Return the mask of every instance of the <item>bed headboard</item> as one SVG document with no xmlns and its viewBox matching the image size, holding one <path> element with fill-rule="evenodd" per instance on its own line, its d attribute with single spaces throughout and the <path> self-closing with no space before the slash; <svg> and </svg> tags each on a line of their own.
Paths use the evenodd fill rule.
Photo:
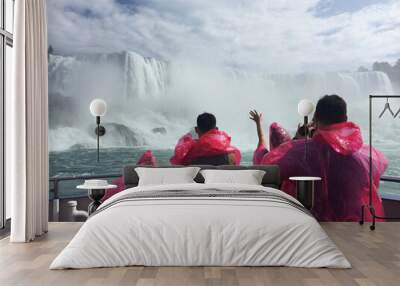
<svg viewBox="0 0 400 286">
<path fill-rule="evenodd" d="M 202 165 L 193 165 L 201 168 L 202 169 L 211 169 L 234 170 L 241 170 L 252 169 L 263 170 L 267 173 L 263 176 L 262 185 L 265 186 L 274 188 L 279 189 L 281 184 L 280 179 L 280 171 L 278 165 L 267 165 L 245 166 L 240 166 L 224 165 L 220 166 Z M 136 167 L 140 167 L 137 165 L 128 165 L 123 168 L 123 174 L 125 186 L 126 188 L 130 188 L 134 187 L 138 185 L 139 178 L 135 170 Z M 196 176 L 195 181 L 199 183 L 204 183 L 204 179 L 200 173 Z M 179 168 L 185 166 L 172 166 L 158 166 L 164 168 Z M 153 168 L 152 166 L 139 166 L 142 167 L 146 167 Z"/>
</svg>

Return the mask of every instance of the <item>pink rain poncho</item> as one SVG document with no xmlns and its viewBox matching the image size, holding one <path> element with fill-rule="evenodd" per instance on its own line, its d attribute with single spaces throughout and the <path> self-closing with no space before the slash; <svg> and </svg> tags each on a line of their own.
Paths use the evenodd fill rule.
<svg viewBox="0 0 400 286">
<path fill-rule="evenodd" d="M 148 150 L 144 152 L 137 162 L 137 165 L 146 166 L 155 166 L 157 165 L 157 161 L 156 158 L 153 154 L 151 150 Z"/>
<path fill-rule="evenodd" d="M 278 147 L 282 144 L 286 142 L 291 140 L 291 138 L 289 132 L 279 124 L 277 122 L 273 122 L 270 126 L 269 131 L 269 138 L 270 150 L 272 150 Z"/>
<path fill-rule="evenodd" d="M 290 141 L 291 139 L 289 132 L 279 124 L 275 122 L 274 122 L 270 125 L 269 132 L 269 141 L 270 149 L 271 151 L 278 147 L 284 143 Z M 263 158 L 268 152 L 268 150 L 264 147 L 266 146 L 261 146 L 254 152 L 253 159 L 253 163 L 256 164 L 260 164 L 261 161 L 262 163 Z"/>
<path fill-rule="evenodd" d="M 137 162 L 137 165 L 146 166 L 155 166 L 157 165 L 157 161 L 151 150 L 146 150 L 142 155 Z M 118 186 L 116 188 L 107 190 L 106 194 L 102 199 L 101 201 L 103 202 L 107 199 L 116 194 L 124 190 L 125 188 L 124 182 L 124 178 L 123 177 L 119 177 L 119 178 L 113 180 L 112 183 L 113 184 Z"/>
<path fill-rule="evenodd" d="M 199 139 L 193 139 L 191 134 L 189 133 L 180 138 L 175 148 L 174 155 L 170 158 L 170 163 L 174 165 L 189 165 L 196 159 L 204 157 L 208 157 L 221 155 L 226 154 L 233 154 L 234 160 L 234 165 L 239 165 L 241 158 L 241 154 L 238 149 L 231 145 L 231 138 L 226 132 L 217 130 L 218 129 L 213 129 L 202 135 Z"/>
<path fill-rule="evenodd" d="M 291 195 L 295 195 L 295 185 L 287 179 L 292 176 L 319 176 L 323 181 L 316 184 L 314 207 L 312 211 L 319 221 L 356 221 L 360 219 L 362 205 L 367 205 L 369 201 L 369 147 L 363 144 L 360 128 L 352 122 L 343 122 L 345 123 L 334 124 L 327 127 L 318 129 L 313 138 L 308 140 L 291 140 L 268 152 L 264 146 L 259 146 L 254 154 L 253 164 L 278 164 L 281 169 L 281 177 L 283 181 L 282 189 Z M 387 167 L 387 160 L 381 152 L 373 149 L 373 177 L 372 202 L 378 216 L 383 216 L 382 202 L 378 192 L 380 178 Z M 366 218 L 371 220 L 370 213 L 366 211 Z M 307 144 L 307 156 L 305 156 L 305 144 Z"/>
</svg>

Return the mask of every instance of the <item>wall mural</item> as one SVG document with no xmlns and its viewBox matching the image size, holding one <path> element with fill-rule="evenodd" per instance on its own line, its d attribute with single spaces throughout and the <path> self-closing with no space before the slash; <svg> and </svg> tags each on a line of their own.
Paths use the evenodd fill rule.
<svg viewBox="0 0 400 286">
<path fill-rule="evenodd" d="M 182 135 L 192 130 L 198 114 L 206 111 L 216 114 L 218 127 L 231 135 L 233 144 L 242 151 L 242 164 L 250 164 L 257 140 L 254 124 L 248 119 L 248 110 L 255 109 L 263 112 L 265 129 L 272 122 L 279 122 L 293 134 L 301 120 L 297 112 L 297 102 L 304 97 L 316 102 L 321 95 L 336 93 L 345 98 L 348 104 L 350 118 L 366 129 L 368 122 L 368 94 L 375 93 L 385 94 L 400 93 L 400 19 L 400 2 L 387 0 L 351 1 L 306 0 L 302 1 L 208 1 L 166 1 L 112 0 L 92 1 L 50 0 L 48 4 L 49 62 L 49 112 L 50 176 L 119 173 L 123 164 L 134 163 L 145 150 L 152 149 L 160 164 L 167 164 L 177 141 Z M 386 118 L 376 123 L 376 145 L 390 158 L 389 174 L 400 175 L 400 158 L 396 149 L 400 127 L 398 120 Z M 107 114 L 101 121 L 107 132 L 101 139 L 100 163 L 96 159 L 95 120 L 89 112 L 89 104 L 93 98 L 103 98 L 108 104 Z M 376 106 L 379 113 L 383 104 Z M 395 192 L 388 187 L 385 192 Z"/>
</svg>

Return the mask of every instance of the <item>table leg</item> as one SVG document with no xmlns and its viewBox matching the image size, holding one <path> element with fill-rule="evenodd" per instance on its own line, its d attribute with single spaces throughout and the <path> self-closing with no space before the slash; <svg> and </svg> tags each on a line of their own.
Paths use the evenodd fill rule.
<svg viewBox="0 0 400 286">
<path fill-rule="evenodd" d="M 94 212 L 95 212 L 97 208 L 101 205 L 101 201 L 100 200 L 104 197 L 106 190 L 104 189 L 90 189 L 88 190 L 88 194 L 89 198 L 93 201 L 89 204 L 88 208 L 88 212 L 89 216 Z"/>
<path fill-rule="evenodd" d="M 314 192 L 315 182 L 313 181 L 297 181 L 297 199 L 309 210 L 313 209 L 314 203 Z"/>
</svg>

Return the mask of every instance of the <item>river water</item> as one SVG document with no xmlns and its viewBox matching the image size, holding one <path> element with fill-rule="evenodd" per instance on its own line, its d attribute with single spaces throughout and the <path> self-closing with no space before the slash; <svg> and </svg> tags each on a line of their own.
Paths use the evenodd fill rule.
<svg viewBox="0 0 400 286">
<path fill-rule="evenodd" d="M 97 153 L 96 149 L 88 149 L 68 151 L 50 152 L 50 177 L 59 176 L 59 177 L 70 176 L 98 175 L 111 174 L 121 174 L 123 165 L 135 164 L 140 156 L 147 149 L 143 148 L 107 148 L 101 150 L 100 157 L 100 162 L 97 162 Z M 393 148 L 386 147 L 385 151 L 381 149 L 385 154 L 389 160 L 389 167 L 385 175 L 400 176 L 400 153 Z M 84 195 L 85 191 L 74 189 L 82 181 L 71 181 L 60 184 L 60 197 L 71 197 Z M 155 149 L 153 152 L 157 159 L 159 165 L 169 165 L 169 159 L 172 155 L 173 149 Z M 385 183 L 381 185 L 381 194 L 396 194 L 400 195 L 400 185 L 391 183 Z M 241 165 L 252 165 L 252 151 L 243 151 Z"/>
</svg>

